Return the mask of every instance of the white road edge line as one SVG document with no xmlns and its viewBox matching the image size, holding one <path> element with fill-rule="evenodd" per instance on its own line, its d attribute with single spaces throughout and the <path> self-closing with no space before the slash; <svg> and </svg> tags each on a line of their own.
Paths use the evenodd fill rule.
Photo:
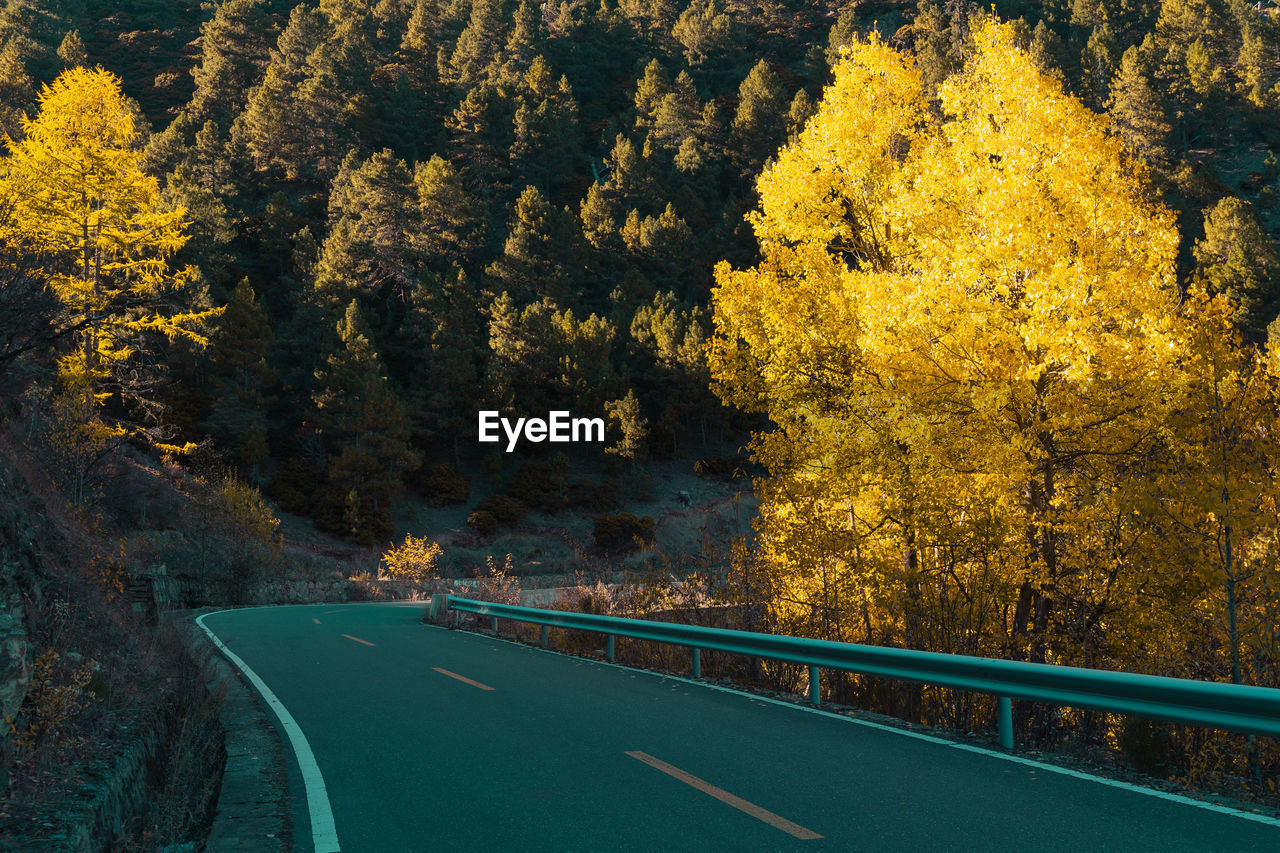
<svg viewBox="0 0 1280 853">
<path fill-rule="evenodd" d="M 205 617 L 230 610 L 222 610 L 200 615 L 195 621 L 224 655 L 243 672 L 278 718 L 291 744 L 304 784 L 311 821 L 311 831 L 315 853 L 341 853 L 333 816 L 324 781 L 309 744 L 301 729 L 287 709 L 254 671 L 222 642 L 204 622 Z"/>
<path fill-rule="evenodd" d="M 1099 776 L 973 745 L 949 740 L 922 733 L 831 712 L 716 684 L 595 659 L 577 656 L 480 633 L 481 632 L 461 631 L 490 640 L 497 640 L 534 651 L 574 658 L 596 664 L 649 675 L 660 678 L 745 697 L 750 699 L 793 709 L 969 752 L 975 753 L 1014 763 L 1038 768 L 1058 774 L 1096 783 L 1275 827 L 1280 827 L 1280 819 L 1203 801 L 1122 781 Z M 441 626 L 429 625 L 440 630 L 450 630 Z"/>
</svg>

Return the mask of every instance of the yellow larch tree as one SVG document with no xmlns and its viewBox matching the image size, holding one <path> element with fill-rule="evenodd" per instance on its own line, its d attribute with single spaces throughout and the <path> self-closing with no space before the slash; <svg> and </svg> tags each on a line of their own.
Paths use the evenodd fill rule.
<svg viewBox="0 0 1280 853">
<path fill-rule="evenodd" d="M 85 439 L 94 446 L 126 431 L 122 425 L 104 423 L 98 416 L 101 404 L 114 394 L 129 404 L 149 405 L 137 358 L 156 337 L 185 338 L 203 346 L 200 324 L 218 311 L 193 312 L 182 308 L 175 299 L 194 279 L 195 268 L 171 268 L 169 261 L 188 239 L 184 209 L 165 207 L 157 180 L 145 174 L 136 116 L 121 91 L 118 78 L 106 71 L 73 67 L 41 91 L 37 116 L 23 120 L 21 138 L 8 140 L 9 155 L 3 165 L 8 197 L 15 199 L 13 223 L 43 259 L 45 279 L 61 306 L 60 335 L 74 341 L 59 360 L 60 392 L 71 401 L 70 408 L 84 412 Z"/>
<path fill-rule="evenodd" d="M 141 358 L 159 337 L 205 343 L 200 325 L 219 311 L 185 311 L 176 299 L 196 277 L 194 268 L 171 268 L 169 261 L 188 239 L 184 209 L 165 207 L 157 180 L 145 174 L 136 116 L 122 92 L 118 78 L 106 71 L 73 67 L 41 91 L 37 116 L 23 120 L 21 138 L 8 140 L 9 155 L 2 163 L 5 197 L 14 199 L 11 225 L 41 260 L 43 277 L 61 308 L 54 337 L 74 342 L 59 357 L 52 443 L 71 475 L 75 503 L 83 502 L 88 473 L 130 429 L 121 418 L 103 419 L 102 405 L 113 396 L 132 411 L 131 421 L 154 420 L 157 413 L 147 391 L 153 382 Z"/>
</svg>

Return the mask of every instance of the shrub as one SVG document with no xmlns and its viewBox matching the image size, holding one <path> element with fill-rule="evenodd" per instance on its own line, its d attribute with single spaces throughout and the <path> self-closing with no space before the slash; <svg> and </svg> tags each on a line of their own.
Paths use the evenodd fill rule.
<svg viewBox="0 0 1280 853">
<path fill-rule="evenodd" d="M 550 513 L 556 512 L 564 508 L 566 502 L 567 482 L 567 465 L 556 461 L 550 462 L 529 461 L 522 464 L 510 481 L 506 490 L 511 496 L 523 502 L 526 506 Z"/>
<path fill-rule="evenodd" d="M 569 484 L 566 489 L 567 503 L 571 507 L 600 510 L 609 510 L 617 508 L 619 504 L 620 485 L 616 480 L 608 479 L 599 484 L 594 484 L 588 481 L 580 481 Z"/>
<path fill-rule="evenodd" d="M 589 481 L 577 481 L 566 485 L 566 503 L 572 507 L 589 507 L 596 506 L 597 486 Z"/>
<path fill-rule="evenodd" d="M 481 500 L 473 510 L 491 513 L 499 524 L 512 524 L 520 520 L 527 511 L 526 505 L 518 499 L 505 495 L 494 495 Z"/>
<path fill-rule="evenodd" d="M 447 464 L 434 466 L 415 477 L 415 482 L 427 499 L 428 505 L 436 508 L 466 502 L 471 494 L 468 480 L 459 472 Z"/>
<path fill-rule="evenodd" d="M 402 544 L 385 552 L 382 557 L 380 568 L 381 576 L 399 580 L 420 581 L 436 577 L 436 567 L 443 548 L 437 543 L 429 540 L 425 537 L 416 538 L 407 534 Z"/>
<path fill-rule="evenodd" d="M 474 530 L 481 536 L 488 536 L 495 532 L 499 526 L 499 522 L 492 512 L 477 509 L 472 511 L 468 516 L 466 523 L 468 527 Z"/>
<path fill-rule="evenodd" d="M 651 543 L 655 520 L 649 517 L 639 517 L 626 512 L 614 514 L 602 514 L 595 517 L 593 534 L 596 546 L 608 552 L 622 550 L 639 542 L 645 544 Z"/>
<path fill-rule="evenodd" d="M 19 721 L 12 723 L 12 742 L 29 756 L 42 746 L 50 747 L 55 753 L 72 744 L 70 739 L 61 736 L 66 725 L 98 698 L 89 688 L 94 678 L 95 663 L 91 660 L 75 663 L 68 656 L 65 660 L 56 650 L 49 648 L 37 657 L 32 667 L 30 685 L 19 713 Z"/>
<path fill-rule="evenodd" d="M 484 568 L 476 571 L 477 584 L 460 592 L 466 597 L 482 601 L 515 605 L 520 604 L 520 586 L 514 576 L 513 557 L 508 553 L 500 566 L 491 554 L 487 556 Z"/>
</svg>

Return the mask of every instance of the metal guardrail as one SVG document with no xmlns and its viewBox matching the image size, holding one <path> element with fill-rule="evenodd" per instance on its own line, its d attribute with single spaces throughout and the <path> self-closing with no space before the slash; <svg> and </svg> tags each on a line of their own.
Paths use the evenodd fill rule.
<svg viewBox="0 0 1280 853">
<path fill-rule="evenodd" d="M 814 705 L 820 704 L 820 669 L 825 668 L 942 686 L 996 696 L 1000 745 L 1013 748 L 1011 699 L 1023 699 L 1280 738 L 1280 689 L 871 646 L 740 631 L 482 602 L 450 595 L 444 601 L 448 610 L 490 617 L 496 634 L 498 618 L 541 625 L 541 644 L 546 645 L 549 626 L 605 634 L 607 659 L 613 661 L 616 635 L 690 647 L 692 677 L 701 678 L 700 653 L 702 648 L 808 665 L 811 699 Z"/>
</svg>

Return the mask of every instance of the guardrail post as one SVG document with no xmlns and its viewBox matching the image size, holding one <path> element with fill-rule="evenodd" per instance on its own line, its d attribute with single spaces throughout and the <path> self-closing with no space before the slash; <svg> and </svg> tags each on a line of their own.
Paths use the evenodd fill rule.
<svg viewBox="0 0 1280 853">
<path fill-rule="evenodd" d="M 544 624 L 540 626 L 540 645 L 543 647 L 547 647 L 548 643 L 548 626 Z"/>
<path fill-rule="evenodd" d="M 492 633 L 496 636 L 498 632 L 498 618 L 494 615 L 491 619 L 491 627 Z"/>
<path fill-rule="evenodd" d="M 696 647 L 691 647 L 691 677 L 697 679 L 701 678 L 700 648 Z"/>
<path fill-rule="evenodd" d="M 607 635 L 606 652 L 607 659 L 612 663 L 615 659 L 615 636 L 612 634 Z"/>
<path fill-rule="evenodd" d="M 811 665 L 808 667 L 809 677 L 809 697 L 811 704 L 815 706 L 820 705 L 821 701 L 820 667 Z"/>
<path fill-rule="evenodd" d="M 997 701 L 998 733 L 1000 745 L 1006 749 L 1012 750 L 1014 745 L 1011 705 L 1011 698 L 1004 696 L 998 696 Z"/>
</svg>

